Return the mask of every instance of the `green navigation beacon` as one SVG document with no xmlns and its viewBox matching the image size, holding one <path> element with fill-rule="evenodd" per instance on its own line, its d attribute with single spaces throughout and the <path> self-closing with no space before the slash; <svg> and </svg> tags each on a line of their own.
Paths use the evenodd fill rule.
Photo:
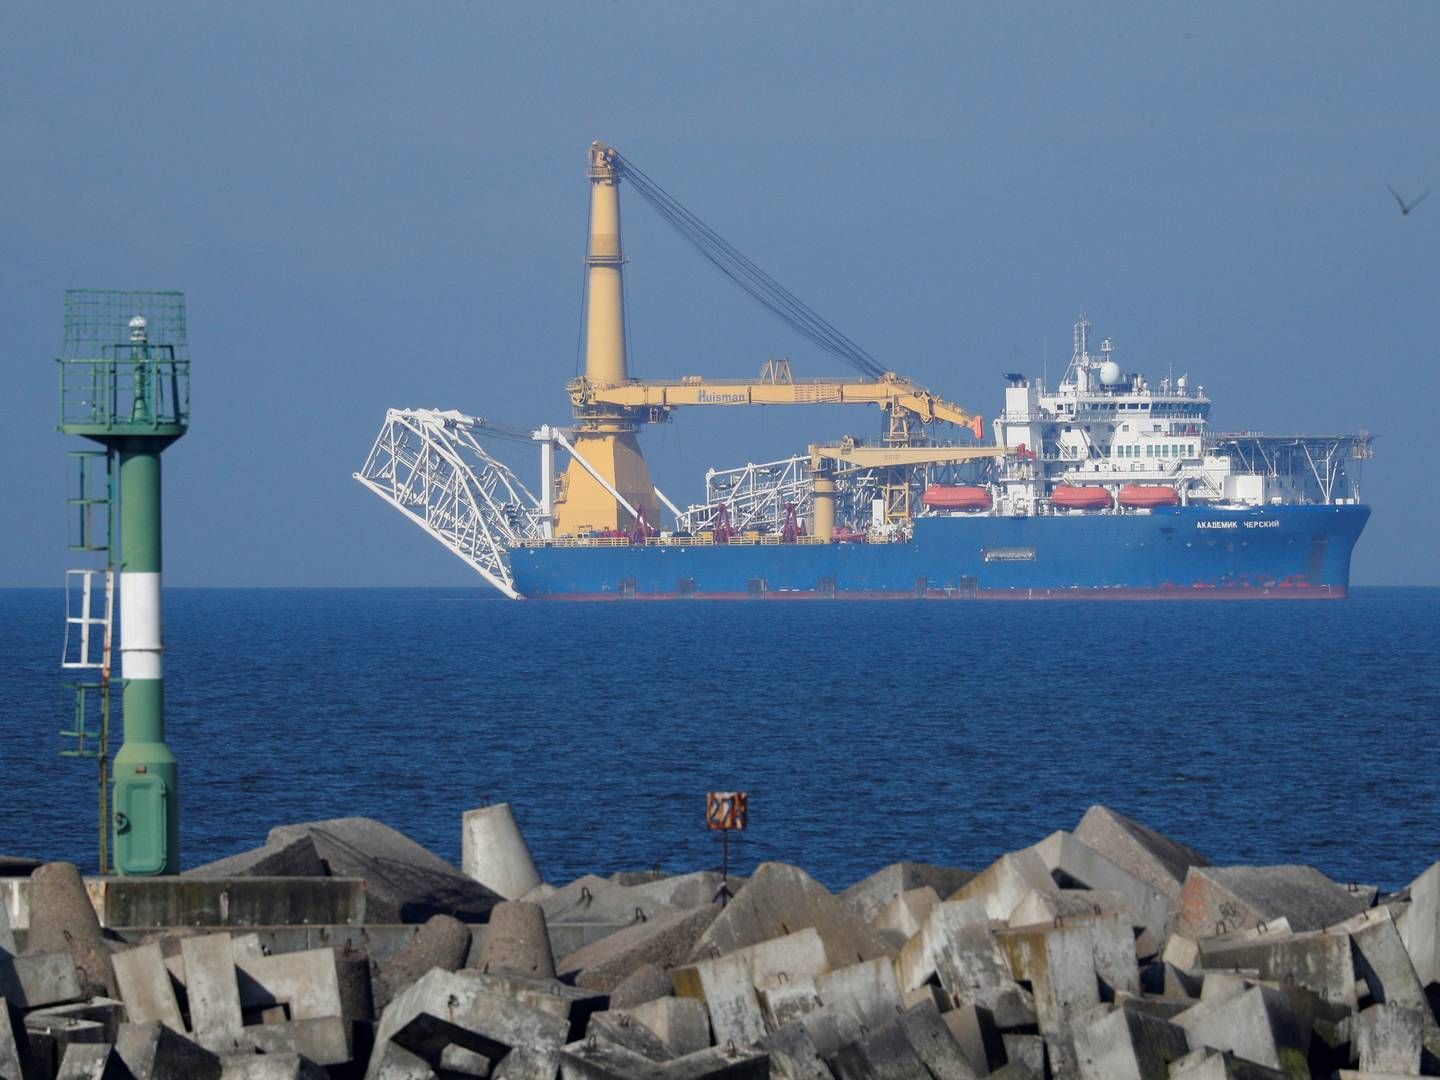
<svg viewBox="0 0 1440 1080">
<path fill-rule="evenodd" d="M 123 743 L 113 762 L 112 810 L 109 824 L 114 872 L 123 875 L 160 875 L 180 872 L 178 762 L 165 742 L 161 616 L 161 453 L 188 430 L 189 366 L 183 293 L 70 289 L 65 297 L 65 342 L 60 364 L 60 431 L 101 443 L 107 480 L 104 500 L 87 490 L 86 455 L 80 455 L 79 499 L 81 540 L 72 550 L 107 551 L 110 582 L 118 564 Z M 82 617 L 74 617 L 67 608 L 66 667 L 101 667 L 88 653 L 92 626 L 97 624 L 88 576 L 84 577 Z M 111 519 L 109 494 L 118 485 L 119 550 L 113 551 L 108 533 L 97 538 L 92 511 L 103 502 L 107 525 Z M 104 710 L 108 729 L 109 624 L 110 599 L 107 587 L 103 658 Z M 76 732 L 83 749 L 88 734 L 83 689 L 79 689 Z M 84 643 L 78 663 L 69 642 L 72 625 Z M 105 808 L 104 739 L 100 740 L 102 815 Z M 101 870 L 106 870 L 102 824 Z"/>
</svg>

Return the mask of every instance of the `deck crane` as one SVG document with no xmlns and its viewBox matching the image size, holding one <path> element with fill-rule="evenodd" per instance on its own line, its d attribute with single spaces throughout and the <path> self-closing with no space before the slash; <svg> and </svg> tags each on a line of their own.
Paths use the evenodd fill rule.
<svg viewBox="0 0 1440 1080">
<path fill-rule="evenodd" d="M 716 233 L 618 151 L 596 141 L 590 148 L 591 212 L 587 265 L 585 373 L 567 385 L 574 406 L 576 448 L 583 461 L 573 460 L 560 484 L 556 510 L 556 531 L 572 535 L 592 529 L 622 530 L 643 512 L 647 521 L 658 521 L 658 508 L 635 434 L 640 424 L 666 421 L 676 407 L 815 404 L 875 404 L 885 412 L 885 446 L 918 448 L 931 442 L 925 427 L 943 421 L 969 430 L 977 440 L 983 435 L 982 419 L 888 369 Z M 795 380 L 786 361 L 768 362 L 758 379 L 706 379 L 695 375 L 672 381 L 631 379 L 627 371 L 618 188 L 623 179 L 699 252 L 752 297 L 824 351 L 854 367 L 860 377 Z M 911 462 L 887 467 L 885 510 L 889 520 L 908 519 Z M 834 492 L 827 468 L 834 456 L 814 455 L 817 495 Z M 829 535 L 822 515 L 817 512 L 821 535 Z M 984 457 L 1003 452 L 987 449 Z"/>
</svg>

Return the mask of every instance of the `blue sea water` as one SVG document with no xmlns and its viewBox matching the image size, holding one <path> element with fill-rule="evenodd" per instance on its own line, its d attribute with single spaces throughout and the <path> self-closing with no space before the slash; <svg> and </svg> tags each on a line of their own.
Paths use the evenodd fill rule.
<svg viewBox="0 0 1440 1080">
<path fill-rule="evenodd" d="M 1309 862 L 1336 879 L 1399 887 L 1439 857 L 1440 589 L 1357 589 L 1349 601 L 1324 603 L 704 603 L 567 605 L 496 600 L 480 590 L 168 590 L 165 597 L 168 738 L 181 763 L 182 855 L 187 867 L 259 844 L 274 824 L 348 815 L 375 816 L 459 863 L 461 812 L 487 802 L 510 801 L 547 880 L 655 866 L 676 871 L 719 865 L 719 844 L 701 820 L 707 788 L 750 792 L 750 828 L 730 852 L 740 872 L 767 858 L 799 863 L 835 889 L 900 858 L 982 868 L 997 855 L 1074 825 L 1092 802 L 1106 803 L 1227 863 Z M 94 764 L 57 756 L 70 708 L 59 667 L 64 601 L 58 590 L 0 590 L 0 853 L 70 859 L 92 870 L 97 850 Z"/>
</svg>

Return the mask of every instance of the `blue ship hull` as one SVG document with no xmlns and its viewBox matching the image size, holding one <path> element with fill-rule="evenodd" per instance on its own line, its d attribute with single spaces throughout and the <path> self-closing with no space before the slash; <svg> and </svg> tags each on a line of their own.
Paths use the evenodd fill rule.
<svg viewBox="0 0 1440 1080">
<path fill-rule="evenodd" d="M 511 550 L 514 584 L 523 597 L 538 599 L 669 599 L 673 598 L 856 599 L 956 598 L 961 599 L 1332 599 L 1347 595 L 1352 550 L 1370 514 L 1367 506 L 1296 505 L 1234 510 L 1182 507 L 1130 514 L 1061 514 L 1038 517 L 954 516 L 917 519 L 910 539 L 904 543 L 756 544 L 705 545 L 675 541 L 632 546 L 536 545 Z"/>
</svg>

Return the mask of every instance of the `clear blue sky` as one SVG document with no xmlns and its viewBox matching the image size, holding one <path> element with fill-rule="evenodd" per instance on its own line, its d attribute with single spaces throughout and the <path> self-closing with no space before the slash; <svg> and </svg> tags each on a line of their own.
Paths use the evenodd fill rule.
<svg viewBox="0 0 1440 1080">
<path fill-rule="evenodd" d="M 1412 195 L 1440 184 L 1440 4 L 924 4 L 430 3 L 89 4 L 12 2 L 0 9 L 0 271 L 10 443 L 0 485 L 0 585 L 59 585 L 64 567 L 64 438 L 54 431 L 63 290 L 75 286 L 185 289 L 194 368 L 192 433 L 166 455 L 167 579 L 175 585 L 479 584 L 462 565 L 352 480 L 388 406 L 435 405 L 525 425 L 567 418 L 563 382 L 574 373 L 589 141 L 608 140 L 885 363 L 989 417 L 999 409 L 1003 373 L 1068 355 L 1071 320 L 1082 307 L 1131 368 L 1188 373 L 1208 388 L 1223 428 L 1375 431 L 1379 437 L 1364 489 L 1375 515 L 1355 554 L 1355 583 L 1440 583 L 1436 408 L 1440 401 L 1440 193 L 1402 219 L 1384 184 Z M 836 367 L 727 285 L 633 198 L 625 204 L 634 367 L 641 375 L 750 375 L 769 356 L 789 356 L 798 374 L 830 374 Z M 678 500 L 697 498 L 704 468 L 788 455 L 817 437 L 876 430 L 874 413 L 695 413 L 643 438 L 657 481 Z"/>
</svg>

